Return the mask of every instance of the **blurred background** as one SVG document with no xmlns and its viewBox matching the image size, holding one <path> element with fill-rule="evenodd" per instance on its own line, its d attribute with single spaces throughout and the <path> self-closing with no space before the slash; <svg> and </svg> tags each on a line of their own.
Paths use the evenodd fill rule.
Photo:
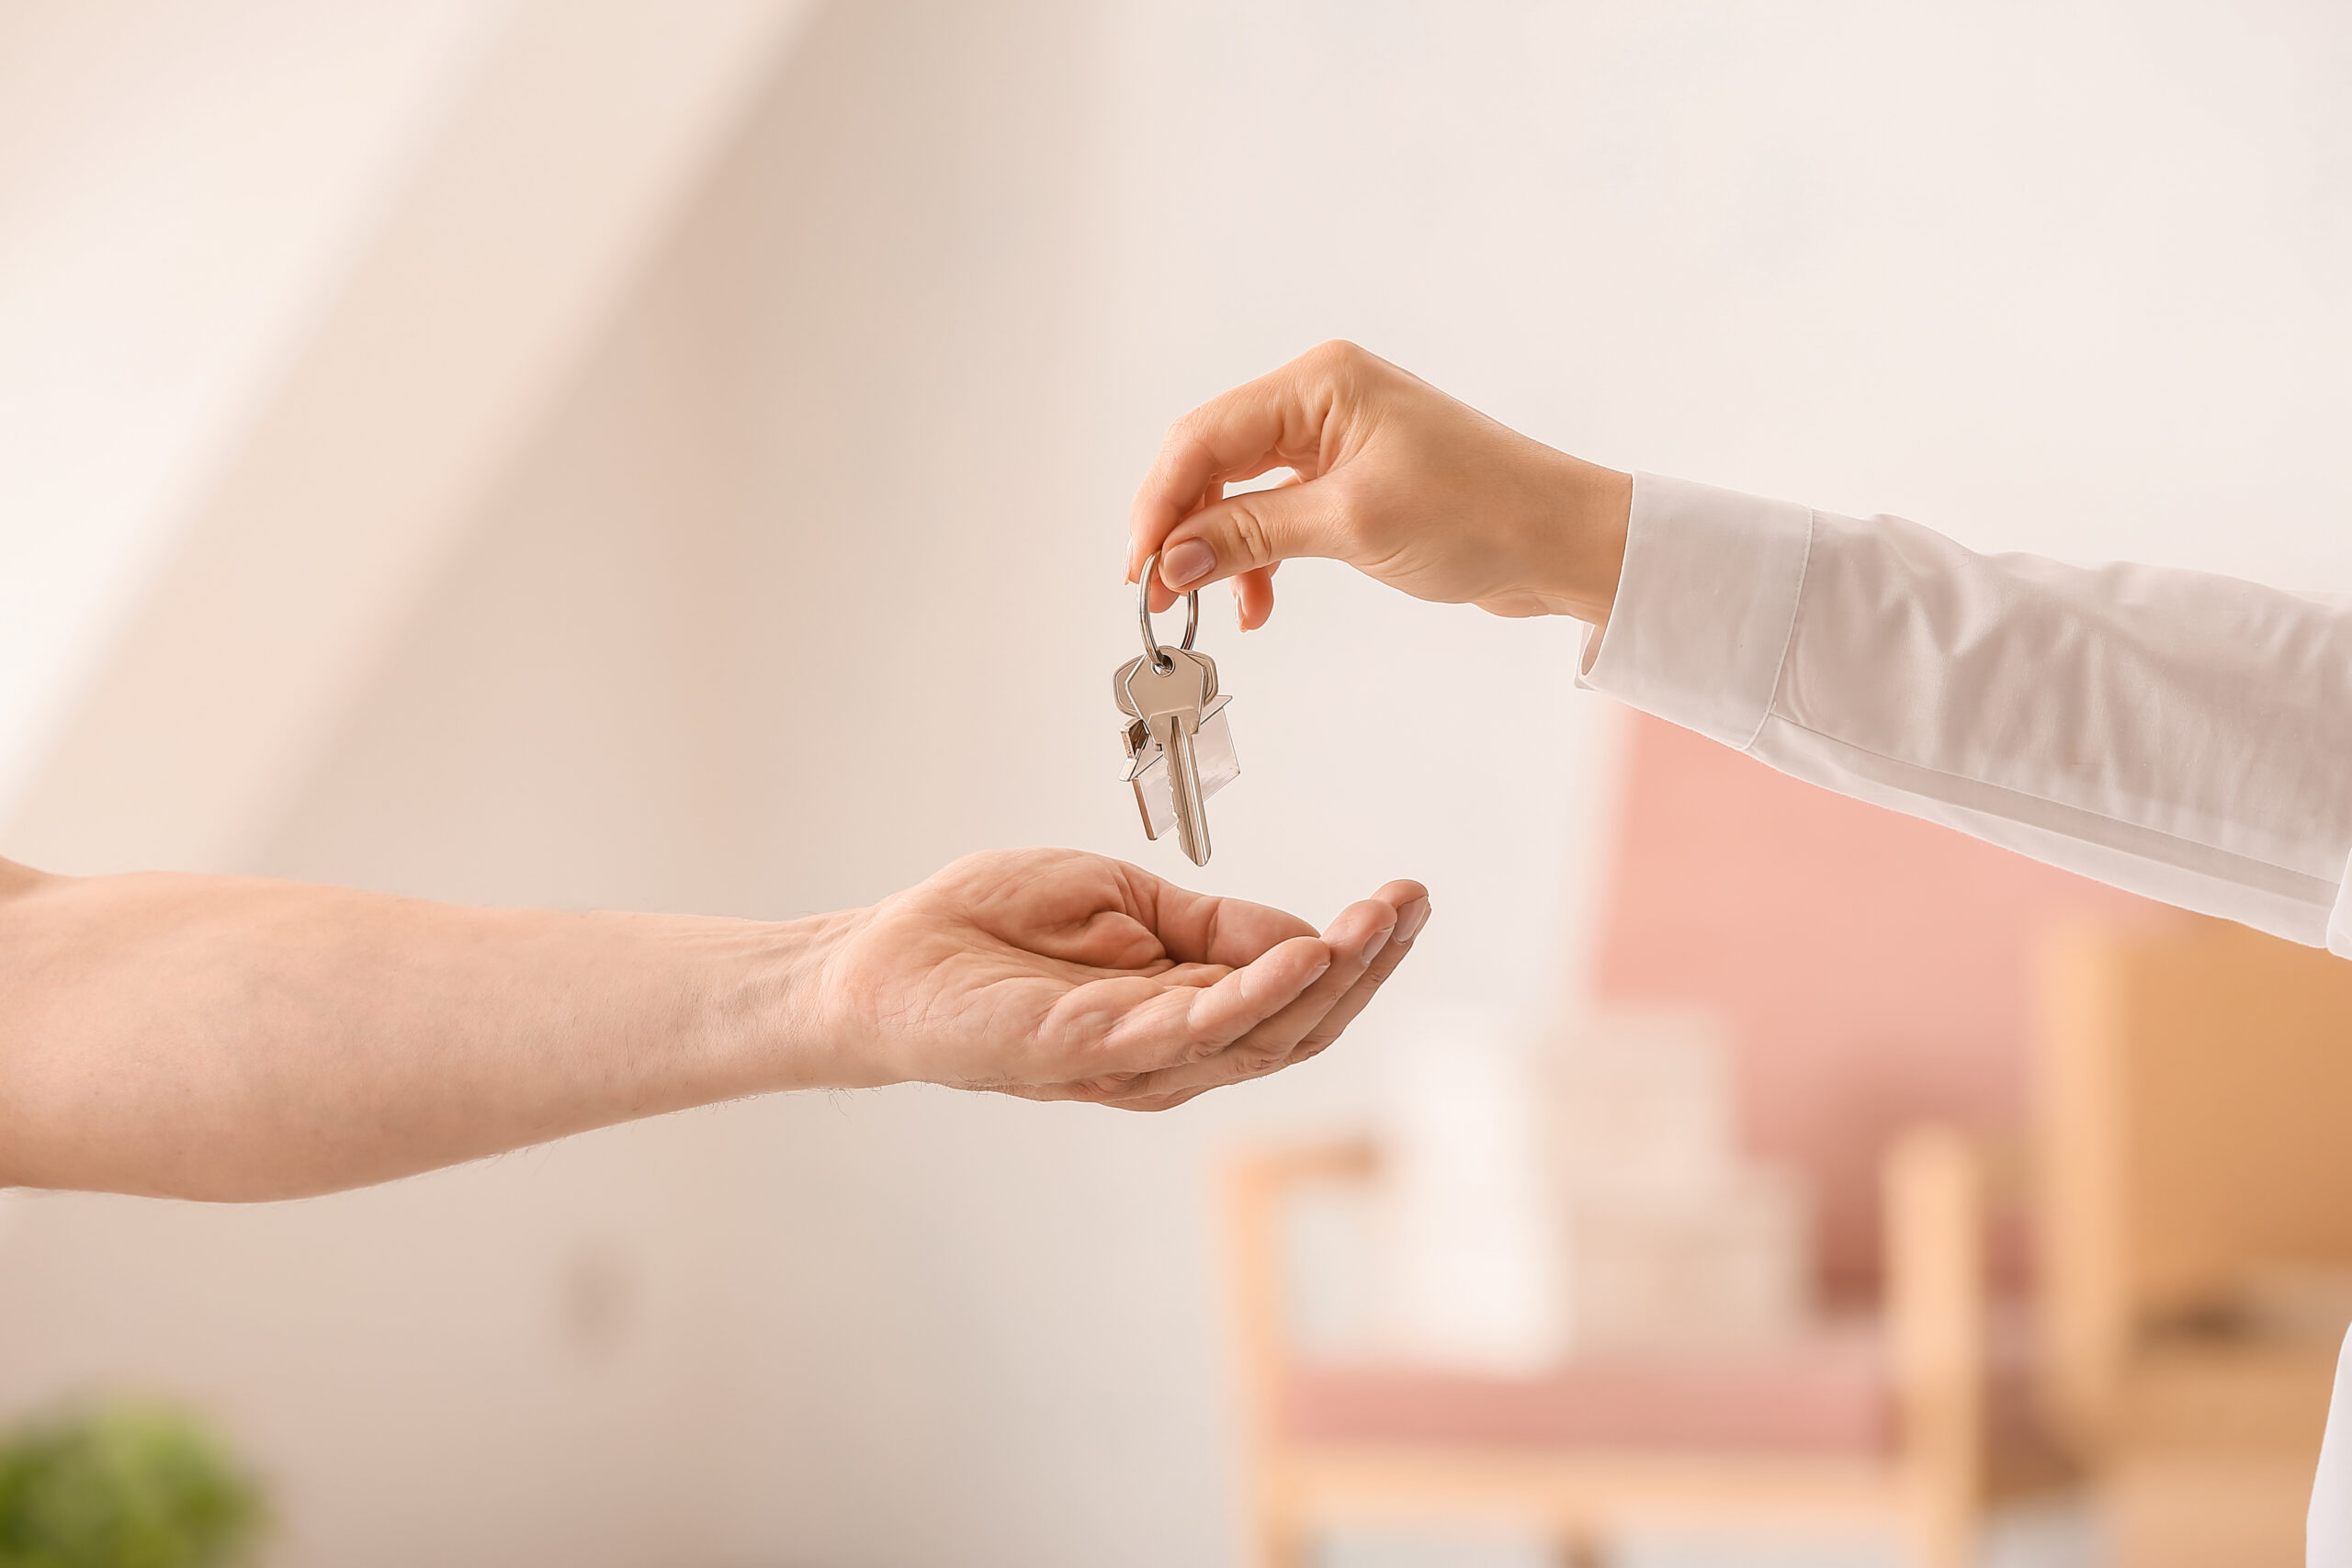
<svg viewBox="0 0 2352 1568">
<path fill-rule="evenodd" d="M 785 916 L 868 902 L 984 846 L 1073 843 L 1320 918 L 1391 875 L 1425 879 L 1438 915 L 1380 1009 L 1312 1066 L 1153 1119 L 913 1089 L 771 1099 L 626 1127 L 362 1193 L 235 1209 L 62 1195 L 0 1197 L 0 1418 L 136 1394 L 198 1411 L 267 1489 L 270 1562 L 630 1565 L 2037 1564 L 2291 1563 L 2336 1338 L 2352 1313 L 2352 1158 L 2329 1136 L 2352 1000 L 2332 961 L 2161 913 L 1918 823 L 1871 815 L 1573 690 L 1578 628 L 1409 604 L 1314 562 L 1287 569 L 1272 626 L 1241 638 L 1220 593 L 1204 609 L 1246 773 L 1216 804 L 1217 860 L 1197 874 L 1135 831 L 1104 679 L 1134 649 L 1125 507 L 1169 420 L 1329 336 L 1349 336 L 1537 437 L 1602 462 L 1926 522 L 1981 547 L 2172 562 L 2324 592 L 2351 583 L 2352 14 L 2316 2 L 1686 5 L 1385 0 L 0 0 L 0 854 L 73 874 L 163 866 L 328 880 L 450 900 Z"/>
</svg>

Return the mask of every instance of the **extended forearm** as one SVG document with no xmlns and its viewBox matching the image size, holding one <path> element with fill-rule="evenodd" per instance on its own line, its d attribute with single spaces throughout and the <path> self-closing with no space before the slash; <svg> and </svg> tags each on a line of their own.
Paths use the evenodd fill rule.
<svg viewBox="0 0 2352 1568">
<path fill-rule="evenodd" d="M 292 883 L 176 875 L 53 879 L 9 867 L 0 870 L 0 1183 L 222 1199 L 279 1198 L 365 1184 L 636 1117 L 741 1095 L 830 1082 L 823 1032 L 813 1018 L 816 971 L 845 917 L 778 924 L 701 918 L 467 908 Z"/>
</svg>

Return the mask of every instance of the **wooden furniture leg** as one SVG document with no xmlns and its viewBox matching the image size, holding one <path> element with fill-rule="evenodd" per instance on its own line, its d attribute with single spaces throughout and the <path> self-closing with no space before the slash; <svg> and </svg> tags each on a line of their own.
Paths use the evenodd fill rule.
<svg viewBox="0 0 2352 1568">
<path fill-rule="evenodd" d="M 1224 1195 L 1224 1221 L 1230 1268 L 1230 1313 L 1241 1371 L 1242 1444 L 1251 1512 L 1250 1531 L 1254 1568 L 1309 1568 L 1312 1535 L 1294 1495 L 1281 1421 L 1282 1382 L 1284 1364 L 1280 1200 L 1285 1190 L 1306 1181 L 1326 1180 L 1361 1181 L 1374 1170 L 1377 1156 L 1370 1140 L 1357 1139 L 1260 1154 L 1237 1160 L 1227 1174 Z"/>
<path fill-rule="evenodd" d="M 1982 1488 L 1986 1324 L 1984 1276 L 1984 1201 L 1978 1156 L 1967 1139 L 1954 1131 L 1928 1127 L 1905 1134 L 1888 1154 L 1886 1179 L 1887 1305 L 1914 1554 L 1919 1568 L 1967 1568 L 1973 1557 Z"/>
<path fill-rule="evenodd" d="M 1602 1568 L 1605 1562 L 1601 1543 L 1592 1532 L 1577 1529 L 1557 1542 L 1557 1568 Z"/>
</svg>

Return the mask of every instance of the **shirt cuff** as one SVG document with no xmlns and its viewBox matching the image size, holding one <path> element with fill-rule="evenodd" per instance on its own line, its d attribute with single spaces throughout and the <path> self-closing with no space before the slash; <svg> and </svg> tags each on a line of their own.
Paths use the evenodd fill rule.
<svg viewBox="0 0 2352 1568">
<path fill-rule="evenodd" d="M 2352 958 L 2352 861 L 2348 861 L 2327 921 L 2324 936 L 2326 947 L 2338 957 Z M 2352 1347 L 2352 1337 L 2347 1337 L 2346 1344 Z"/>
<path fill-rule="evenodd" d="M 1755 741 L 1767 716 L 1794 624 L 1812 535 L 1812 512 L 1804 506 L 1639 472 L 1634 478 L 1624 562 L 1611 613 L 1596 648 L 1588 646 L 1579 684 L 1744 750 Z"/>
</svg>

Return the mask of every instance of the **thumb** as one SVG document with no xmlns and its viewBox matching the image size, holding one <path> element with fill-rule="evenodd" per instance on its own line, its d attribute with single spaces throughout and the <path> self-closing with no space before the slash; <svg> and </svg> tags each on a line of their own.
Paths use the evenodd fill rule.
<svg viewBox="0 0 2352 1568">
<path fill-rule="evenodd" d="M 1201 510 L 1170 532 L 1161 546 L 1159 572 L 1161 584 L 1170 592 L 1185 592 L 1298 557 L 1341 555 L 1339 522 L 1331 505 L 1332 491 L 1327 480 L 1307 480 L 1231 496 Z"/>
</svg>

